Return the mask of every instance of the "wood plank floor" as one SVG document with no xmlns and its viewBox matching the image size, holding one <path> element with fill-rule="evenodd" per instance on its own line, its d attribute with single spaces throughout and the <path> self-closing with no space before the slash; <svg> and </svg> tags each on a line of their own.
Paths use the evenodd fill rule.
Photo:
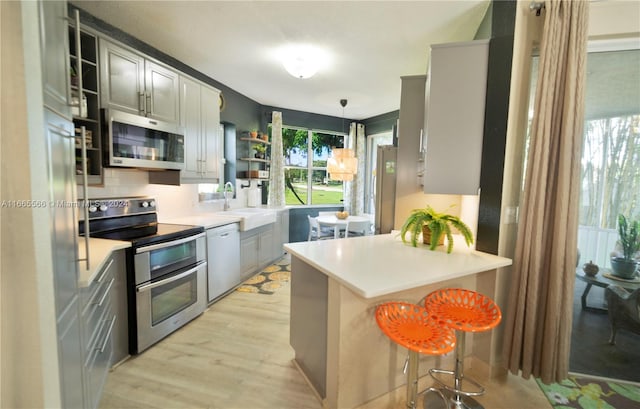
<svg viewBox="0 0 640 409">
<path fill-rule="evenodd" d="M 321 409 L 321 405 L 292 362 L 294 353 L 289 344 L 289 286 L 285 285 L 273 295 L 266 295 L 235 292 L 213 305 L 201 316 L 140 355 L 125 361 L 110 373 L 99 408 L 198 408 L 245 409 Z M 526 381 L 516 376 L 509 376 L 505 379 L 486 383 L 488 394 L 478 399 L 488 409 L 546 409 L 551 407 L 533 380 Z M 405 389 L 401 388 L 364 405 L 360 409 L 404 409 Z"/>
</svg>

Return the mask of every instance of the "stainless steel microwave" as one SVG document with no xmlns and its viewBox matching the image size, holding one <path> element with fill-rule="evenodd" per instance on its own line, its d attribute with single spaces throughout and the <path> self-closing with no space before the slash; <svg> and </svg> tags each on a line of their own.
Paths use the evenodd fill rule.
<svg viewBox="0 0 640 409">
<path fill-rule="evenodd" d="M 106 165 L 114 167 L 132 167 L 150 169 L 164 169 L 181 170 L 185 168 L 184 155 L 184 130 L 176 124 L 157 120 L 116 110 L 105 110 L 105 121 L 108 133 Z"/>
</svg>

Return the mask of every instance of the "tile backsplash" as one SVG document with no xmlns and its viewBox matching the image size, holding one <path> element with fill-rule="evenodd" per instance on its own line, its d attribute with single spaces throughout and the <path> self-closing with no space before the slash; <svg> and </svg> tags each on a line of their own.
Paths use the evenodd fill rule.
<svg viewBox="0 0 640 409">
<path fill-rule="evenodd" d="M 148 184 L 148 171 L 132 169 L 104 168 L 104 186 L 89 186 L 88 193 L 88 198 L 115 198 L 139 196 L 147 196 L 154 197 L 158 204 L 158 214 L 161 219 L 167 219 L 206 212 L 222 211 L 224 202 L 220 199 L 208 202 L 199 202 L 198 184 L 184 184 L 179 186 Z M 231 208 L 247 207 L 249 189 L 240 188 L 241 183 L 247 181 L 236 180 L 236 199 L 231 200 Z M 78 185 L 78 197 L 83 198 L 82 188 Z M 252 181 L 252 188 L 255 188 L 256 181 Z"/>
</svg>

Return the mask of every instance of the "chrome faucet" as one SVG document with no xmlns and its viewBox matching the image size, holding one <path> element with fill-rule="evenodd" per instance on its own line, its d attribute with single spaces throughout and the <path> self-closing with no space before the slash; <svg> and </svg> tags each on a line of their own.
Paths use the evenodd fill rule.
<svg viewBox="0 0 640 409">
<path fill-rule="evenodd" d="M 233 198 L 234 192 L 234 188 L 233 184 L 229 181 L 225 183 L 223 190 L 223 196 L 225 201 L 224 204 L 224 209 L 225 211 L 230 209 L 230 205 L 229 200 L 230 197 Z"/>
</svg>

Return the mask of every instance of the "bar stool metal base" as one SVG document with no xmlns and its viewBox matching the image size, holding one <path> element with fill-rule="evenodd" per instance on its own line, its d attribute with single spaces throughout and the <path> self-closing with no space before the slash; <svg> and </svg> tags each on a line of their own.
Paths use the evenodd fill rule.
<svg viewBox="0 0 640 409">
<path fill-rule="evenodd" d="M 472 397 L 460 395 L 456 396 L 456 394 L 446 389 L 444 390 L 440 390 L 447 400 L 447 405 L 443 400 L 439 394 L 431 392 L 425 393 L 423 404 L 423 409 L 484 409 L 484 407 L 474 399 Z"/>
</svg>

